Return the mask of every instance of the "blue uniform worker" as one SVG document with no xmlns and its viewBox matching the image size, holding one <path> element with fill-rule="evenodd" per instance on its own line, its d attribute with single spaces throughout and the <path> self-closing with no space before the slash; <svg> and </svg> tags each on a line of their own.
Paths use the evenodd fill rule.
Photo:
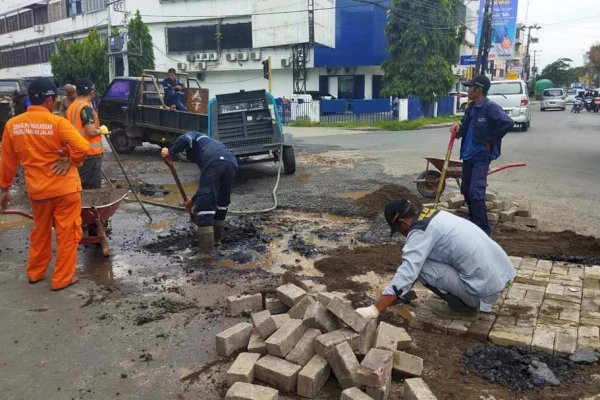
<svg viewBox="0 0 600 400">
<path fill-rule="evenodd" d="M 176 78 L 176 73 L 175 69 L 171 68 L 168 71 L 168 77 L 163 80 L 162 84 L 164 91 L 164 101 L 166 105 L 170 107 L 173 106 L 180 111 L 188 111 L 188 110 L 184 103 L 185 99 L 184 95 L 183 86 L 181 82 Z"/>
<path fill-rule="evenodd" d="M 468 206 L 470 220 L 487 234 L 491 235 L 491 230 L 487 216 L 486 199 L 487 178 L 490 162 L 498 158 L 501 152 L 501 141 L 503 137 L 513 126 L 514 122 L 502 109 L 499 105 L 489 100 L 486 96 L 491 84 L 488 78 L 480 75 L 465 83 L 468 88 L 468 98 L 472 101 L 459 125 L 453 125 L 452 129 L 458 130 L 457 138 L 462 138 L 460 153 L 460 157 L 463 161 L 461 191 Z"/>
<path fill-rule="evenodd" d="M 196 131 L 191 131 L 180 136 L 169 149 L 164 148 L 160 154 L 164 157 L 176 154 L 186 150 L 188 159 L 196 164 L 201 171 L 201 176 L 198 189 L 187 206 L 193 206 L 193 212 L 198 228 L 198 247 L 200 256 L 211 256 L 214 245 L 219 245 L 222 239 L 226 216 L 230 200 L 231 189 L 235 178 L 238 164 L 237 159 L 229 149 L 222 143 Z"/>
</svg>

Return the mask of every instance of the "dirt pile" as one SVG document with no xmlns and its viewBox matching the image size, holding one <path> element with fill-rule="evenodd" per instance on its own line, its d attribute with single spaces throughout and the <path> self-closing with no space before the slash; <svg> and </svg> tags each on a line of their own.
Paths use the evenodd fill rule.
<svg viewBox="0 0 600 400">
<path fill-rule="evenodd" d="M 385 185 L 377 190 L 358 199 L 357 201 L 360 207 L 372 215 L 382 214 L 385 206 L 388 202 L 395 199 L 404 198 L 409 200 L 418 206 L 421 206 L 423 202 L 422 198 L 413 194 L 410 190 L 403 186 L 389 185 Z"/>
</svg>

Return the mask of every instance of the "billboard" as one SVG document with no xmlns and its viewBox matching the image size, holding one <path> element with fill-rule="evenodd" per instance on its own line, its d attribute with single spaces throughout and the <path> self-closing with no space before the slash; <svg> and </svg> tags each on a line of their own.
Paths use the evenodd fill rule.
<svg viewBox="0 0 600 400">
<path fill-rule="evenodd" d="M 497 59 L 502 60 L 509 60 L 513 58 L 514 54 L 514 48 L 516 36 L 516 20 L 517 16 L 518 0 L 496 0 L 493 2 L 492 15 L 492 25 L 491 46 L 488 59 L 491 60 Z M 479 48 L 479 44 L 481 40 L 481 34 L 486 1 L 480 0 L 478 31 L 476 43 L 476 48 Z"/>
</svg>

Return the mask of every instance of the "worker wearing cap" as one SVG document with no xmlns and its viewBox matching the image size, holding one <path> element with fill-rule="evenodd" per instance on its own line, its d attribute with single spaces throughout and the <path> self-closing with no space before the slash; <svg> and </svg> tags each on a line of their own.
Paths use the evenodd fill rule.
<svg viewBox="0 0 600 400">
<path fill-rule="evenodd" d="M 491 229 L 487 216 L 486 200 L 487 178 L 490 162 L 498 158 L 501 152 L 501 141 L 504 136 L 514 125 L 513 120 L 504 112 L 500 106 L 487 98 L 487 94 L 491 84 L 490 80 L 481 74 L 462 84 L 468 88 L 468 99 L 471 101 L 460 123 L 452 125 L 451 132 L 455 133 L 457 138 L 462 138 L 460 153 L 460 158 L 463 160 L 461 190 L 468 207 L 470 220 L 487 234 L 491 235 Z"/>
<path fill-rule="evenodd" d="M 29 258 L 26 271 L 30 283 L 36 283 L 43 280 L 52 257 L 52 226 L 54 225 L 56 236 L 56 249 L 55 264 L 51 282 L 51 290 L 60 290 L 78 281 L 75 272 L 77 261 L 77 248 L 81 235 L 81 184 L 76 167 L 82 163 L 89 148 L 89 144 L 66 119 L 52 114 L 56 100 L 57 88 L 51 80 L 40 77 L 29 84 L 28 94 L 32 104 L 25 113 L 10 119 L 5 125 L 0 168 L 0 210 L 4 210 L 13 199 L 9 189 L 12 185 L 17 166 L 22 164 L 25 172 L 27 193 L 29 197 L 33 213 L 33 226 L 30 236 Z"/>
<path fill-rule="evenodd" d="M 62 87 L 66 94 L 65 98 L 61 101 L 60 110 L 60 115 L 66 118 L 68 107 L 74 102 L 77 97 L 76 87 L 71 84 L 66 84 Z"/>
<path fill-rule="evenodd" d="M 368 318 L 376 318 L 386 307 L 403 300 L 417 279 L 425 286 L 447 302 L 446 306 L 433 311 L 440 316 L 450 318 L 476 315 L 478 311 L 491 312 L 493 302 L 498 300 L 503 289 L 515 276 L 514 268 L 503 249 L 479 228 L 469 221 L 445 211 L 440 211 L 424 207 L 418 208 L 406 199 L 390 201 L 384 209 L 385 218 L 391 229 L 392 234 L 399 231 L 407 238 L 403 248 L 402 263 L 397 270 L 394 277 L 376 303 L 371 306 L 357 309 L 358 313 Z"/>
<path fill-rule="evenodd" d="M 215 245 L 220 245 L 223 235 L 226 216 L 230 202 L 230 195 L 238 164 L 237 159 L 229 149 L 222 143 L 207 136 L 201 132 L 191 131 L 180 136 L 170 148 L 163 148 L 160 155 L 165 158 L 172 156 L 185 150 L 189 160 L 195 162 L 202 172 L 198 190 L 192 198 L 184 205 L 189 209 L 193 209 L 194 218 L 198 226 L 198 251 L 196 259 L 211 258 Z"/>
<path fill-rule="evenodd" d="M 79 169 L 79 173 L 81 180 L 83 189 L 101 189 L 103 152 L 102 133 L 99 128 L 99 123 L 97 114 L 94 109 L 91 102 L 95 95 L 95 87 L 93 83 L 86 79 L 80 79 L 75 84 L 77 97 L 67 110 L 66 118 L 75 126 L 80 133 L 89 143 L 89 149 L 88 154 L 83 164 Z"/>
</svg>

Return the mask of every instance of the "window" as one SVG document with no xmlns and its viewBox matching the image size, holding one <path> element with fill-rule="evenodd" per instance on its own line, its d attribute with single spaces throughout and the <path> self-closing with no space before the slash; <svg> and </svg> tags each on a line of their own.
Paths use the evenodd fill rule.
<svg viewBox="0 0 600 400">
<path fill-rule="evenodd" d="M 31 6 L 33 10 L 33 20 L 35 25 L 39 25 L 48 23 L 48 6 L 45 4 L 41 5 L 33 5 Z"/>
<path fill-rule="evenodd" d="M 15 15 L 7 16 L 6 19 L 7 32 L 11 32 L 16 31 L 19 29 L 18 20 L 18 16 L 16 13 Z"/>
<path fill-rule="evenodd" d="M 84 13 L 83 12 L 82 3 L 82 0 L 68 0 L 67 9 L 67 15 L 69 16 L 73 16 Z"/>
<path fill-rule="evenodd" d="M 27 47 L 26 50 L 26 64 L 28 65 L 41 63 L 41 59 L 40 55 L 39 46 L 35 45 L 36 46 Z"/>
<path fill-rule="evenodd" d="M 106 0 L 85 0 L 83 10 L 85 13 L 89 13 L 104 10 L 106 9 Z"/>
<path fill-rule="evenodd" d="M 543 96 L 554 97 L 559 97 L 564 95 L 562 94 L 564 94 L 562 89 L 547 89 L 543 91 Z"/>
<path fill-rule="evenodd" d="M 27 65 L 26 58 L 26 53 L 25 49 L 15 49 L 17 50 L 13 50 L 12 54 L 13 60 L 13 66 L 20 66 Z"/>
<path fill-rule="evenodd" d="M 523 89 L 521 84 L 518 80 L 514 82 L 502 82 L 496 83 L 492 82 L 489 91 L 489 95 L 506 95 L 519 94 L 523 94 Z"/>
<path fill-rule="evenodd" d="M 131 81 L 127 80 L 118 80 L 114 81 L 108 89 L 105 97 L 108 98 L 120 100 L 127 100 L 129 96 L 130 92 Z"/>
<path fill-rule="evenodd" d="M 48 5 L 48 11 L 49 21 L 52 22 L 57 21 L 63 19 L 67 17 L 66 10 L 67 12 L 67 5 L 66 0 L 57 0 L 55 1 L 51 1 Z"/>
<path fill-rule="evenodd" d="M 20 30 L 32 27 L 33 25 L 33 11 L 30 9 L 26 9 L 18 13 L 19 17 L 19 28 Z"/>
<path fill-rule="evenodd" d="M 50 57 L 55 53 L 55 44 L 53 43 L 50 43 L 46 44 L 40 45 L 40 62 L 43 63 L 48 62 L 50 61 Z"/>
<path fill-rule="evenodd" d="M 251 23 L 240 23 L 236 24 L 226 24 L 221 26 L 221 49 L 228 49 L 252 48 L 252 32 Z"/>
<path fill-rule="evenodd" d="M 167 28 L 167 34 L 168 52 L 206 51 L 212 51 L 216 50 L 216 28 L 215 24 L 210 26 L 202 26 L 178 28 Z"/>
<path fill-rule="evenodd" d="M 6 22 L 5 18 L 0 18 L 0 35 L 3 34 L 7 33 L 6 28 Z"/>
<path fill-rule="evenodd" d="M 4 52 L 0 52 L 0 64 L 2 68 L 8 68 L 13 66 L 12 63 L 12 52 L 10 51 L 2 51 Z"/>
<path fill-rule="evenodd" d="M 4 93 L 8 93 L 19 92 L 20 88 L 18 82 L 4 81 L 0 81 L 0 92 Z"/>
</svg>

